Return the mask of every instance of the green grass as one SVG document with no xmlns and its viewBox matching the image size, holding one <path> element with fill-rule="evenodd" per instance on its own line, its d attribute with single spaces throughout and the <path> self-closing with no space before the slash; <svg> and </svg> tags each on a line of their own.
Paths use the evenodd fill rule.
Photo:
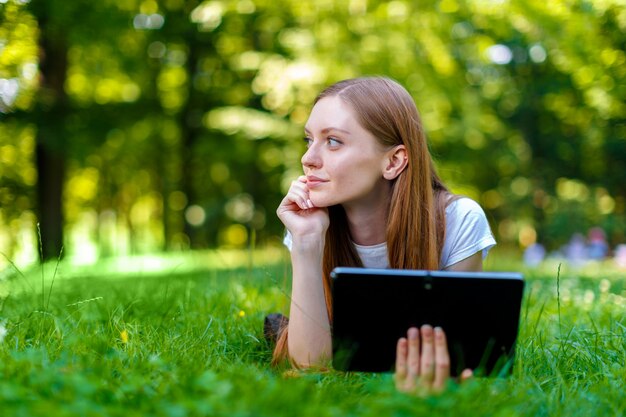
<svg viewBox="0 0 626 417">
<path fill-rule="evenodd" d="M 291 373 L 269 367 L 271 349 L 261 337 L 264 314 L 288 308 L 286 269 L 284 261 L 261 254 L 252 258 L 243 256 L 241 262 L 219 255 L 210 262 L 198 262 L 198 255 L 163 258 L 160 268 L 128 260 L 124 269 L 113 263 L 84 268 L 61 263 L 55 276 L 55 263 L 46 265 L 43 276 L 39 267 L 21 274 L 4 272 L 0 286 L 0 322 L 8 331 L 0 345 L 0 416 L 185 416 L 214 415 L 237 416 L 330 416 L 513 415 L 536 416 L 622 416 L 626 414 L 626 318 L 626 275 L 601 264 L 578 272 L 563 267 L 557 281 L 556 264 L 527 274 L 527 296 L 523 308 L 517 360 L 513 376 L 507 379 L 476 379 L 461 386 L 453 386 L 443 395 L 422 399 L 395 392 L 390 375 L 326 373 Z"/>
</svg>

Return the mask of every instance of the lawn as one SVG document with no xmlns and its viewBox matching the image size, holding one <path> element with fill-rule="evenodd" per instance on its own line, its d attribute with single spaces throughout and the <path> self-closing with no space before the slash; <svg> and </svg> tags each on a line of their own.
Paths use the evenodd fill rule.
<svg viewBox="0 0 626 417">
<path fill-rule="evenodd" d="M 85 267 L 64 262 L 17 272 L 12 267 L 0 274 L 0 416 L 185 416 L 208 415 L 241 416 L 344 416 L 418 416 L 425 415 L 622 416 L 626 414 L 626 316 L 626 275 L 606 264 L 596 264 L 577 271 L 553 262 L 537 270 L 526 271 L 527 291 L 523 308 L 516 366 L 512 377 L 505 379 L 476 379 L 460 386 L 451 385 L 445 394 L 421 399 L 396 392 L 389 374 L 344 374 L 337 372 L 297 372 L 269 367 L 271 348 L 261 336 L 264 314 L 288 309 L 288 267 L 282 254 L 268 251 L 250 254 L 220 252 L 125 259 Z M 495 259 L 488 269 L 520 269 L 516 264 Z"/>
</svg>

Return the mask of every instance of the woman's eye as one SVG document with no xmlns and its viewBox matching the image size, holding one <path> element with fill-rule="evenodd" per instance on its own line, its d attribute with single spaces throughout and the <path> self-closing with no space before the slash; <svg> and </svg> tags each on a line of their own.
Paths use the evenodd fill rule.
<svg viewBox="0 0 626 417">
<path fill-rule="evenodd" d="M 305 136 L 303 139 L 305 143 L 307 148 L 310 147 L 313 141 L 311 138 Z"/>
<path fill-rule="evenodd" d="M 331 137 L 329 137 L 328 140 L 328 144 L 332 147 L 336 147 L 341 145 L 343 143 L 338 140 L 338 139 Z"/>
</svg>

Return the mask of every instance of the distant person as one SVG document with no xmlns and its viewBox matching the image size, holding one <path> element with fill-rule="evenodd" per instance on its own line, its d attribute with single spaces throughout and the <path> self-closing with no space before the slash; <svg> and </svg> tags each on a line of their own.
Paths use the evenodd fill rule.
<svg viewBox="0 0 626 417">
<path fill-rule="evenodd" d="M 609 247 L 606 239 L 606 235 L 603 229 L 599 227 L 594 227 L 589 230 L 588 235 L 588 258 L 595 260 L 601 260 L 606 258 L 608 254 Z"/>
<path fill-rule="evenodd" d="M 583 234 L 577 233 L 573 235 L 565 249 L 565 255 L 570 264 L 576 267 L 580 267 L 586 263 L 588 259 L 587 247 Z"/>
<path fill-rule="evenodd" d="M 530 267 L 537 267 L 544 260 L 546 253 L 544 246 L 539 243 L 533 243 L 525 249 L 523 256 L 524 264 Z"/>
<path fill-rule="evenodd" d="M 276 212 L 288 231 L 284 242 L 291 252 L 292 271 L 291 318 L 275 316 L 267 324 L 270 329 L 280 328 L 274 355 L 275 362 L 288 358 L 298 367 L 326 366 L 332 355 L 330 325 L 332 321 L 330 281 L 330 271 L 337 266 L 434 270 L 481 271 L 487 251 L 496 244 L 482 208 L 471 199 L 453 195 L 446 187 L 436 173 L 420 118 L 413 99 L 401 85 L 387 78 L 371 77 L 341 81 L 325 89 L 316 100 L 304 130 L 307 149 L 301 160 L 305 174 L 294 180 Z M 449 356 L 445 341 L 445 330 L 425 326 L 420 329 L 413 328 L 397 342 L 398 365 L 396 380 L 399 389 L 409 389 L 416 384 L 434 390 L 441 388 L 449 377 Z M 419 340 L 423 349 L 414 349 Z"/>
</svg>

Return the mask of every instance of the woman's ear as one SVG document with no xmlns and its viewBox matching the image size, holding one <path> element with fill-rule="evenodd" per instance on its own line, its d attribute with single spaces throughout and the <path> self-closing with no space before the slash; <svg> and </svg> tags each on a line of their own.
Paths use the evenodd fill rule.
<svg viewBox="0 0 626 417">
<path fill-rule="evenodd" d="M 386 156 L 384 161 L 385 165 L 383 168 L 383 177 L 388 180 L 392 180 L 398 177 L 403 170 L 407 167 L 408 163 L 408 155 L 406 149 L 404 145 L 397 145 L 386 153 Z"/>
</svg>

